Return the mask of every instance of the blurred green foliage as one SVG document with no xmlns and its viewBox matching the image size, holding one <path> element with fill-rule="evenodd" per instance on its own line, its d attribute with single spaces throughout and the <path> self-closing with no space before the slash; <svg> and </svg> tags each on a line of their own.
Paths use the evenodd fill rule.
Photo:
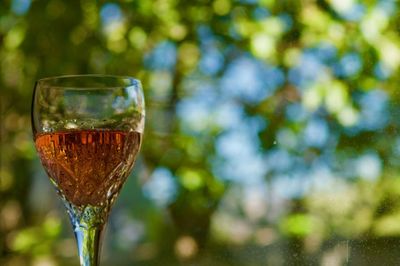
<svg viewBox="0 0 400 266">
<path fill-rule="evenodd" d="M 146 99 L 146 132 L 141 154 L 133 174 L 128 180 L 112 213 L 104 247 L 104 265 L 366 265 L 398 265 L 400 233 L 399 125 L 400 97 L 398 92 L 400 59 L 399 10 L 397 2 L 390 0 L 357 1 L 353 0 L 212 0 L 181 1 L 175 0 L 137 1 L 60 1 L 5 0 L 0 3 L 0 265 L 77 265 L 77 258 L 73 238 L 64 210 L 48 182 L 35 153 L 30 129 L 30 105 L 32 89 L 36 80 L 43 77 L 70 74 L 97 73 L 135 76 L 142 81 Z"/>
</svg>

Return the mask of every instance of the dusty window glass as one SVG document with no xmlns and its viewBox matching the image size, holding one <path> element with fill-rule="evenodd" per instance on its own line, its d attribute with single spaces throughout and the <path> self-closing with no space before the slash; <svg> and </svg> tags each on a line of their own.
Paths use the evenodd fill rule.
<svg viewBox="0 0 400 266">
<path fill-rule="evenodd" d="M 11 0 L 0 4 L 0 265 L 78 265 L 76 250 L 67 215 L 41 167 L 32 142 L 29 108 L 34 81 L 47 76 L 90 73 L 128 75 L 142 80 L 146 103 L 146 125 L 142 149 L 134 171 L 127 180 L 112 212 L 102 252 L 102 265 L 397 265 L 399 260 L 400 228 L 400 160 L 398 70 L 400 63 L 400 45 L 397 1 L 388 0 L 366 1 L 344 0 L 316 1 L 233 0 L 155 1 L 49 1 Z"/>
</svg>

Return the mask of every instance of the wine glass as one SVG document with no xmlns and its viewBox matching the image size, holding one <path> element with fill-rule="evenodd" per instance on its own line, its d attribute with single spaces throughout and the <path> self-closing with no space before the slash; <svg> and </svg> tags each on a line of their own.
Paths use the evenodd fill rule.
<svg viewBox="0 0 400 266">
<path fill-rule="evenodd" d="M 102 75 L 76 75 L 45 78 L 36 82 L 33 95 L 31 115 L 33 134 L 36 148 L 43 166 L 61 198 L 68 212 L 74 230 L 81 265 L 90 266 L 98 265 L 101 245 L 102 234 L 112 206 L 133 166 L 141 145 L 145 114 L 144 99 L 140 81 L 129 77 Z"/>
</svg>

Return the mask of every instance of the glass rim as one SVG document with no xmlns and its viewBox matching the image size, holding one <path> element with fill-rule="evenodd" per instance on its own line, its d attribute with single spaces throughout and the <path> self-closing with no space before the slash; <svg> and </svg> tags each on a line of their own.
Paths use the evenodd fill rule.
<svg viewBox="0 0 400 266">
<path fill-rule="evenodd" d="M 100 74 L 72 74 L 70 75 L 64 75 L 44 77 L 37 80 L 36 85 L 47 87 L 58 88 L 66 88 L 95 89 L 108 89 L 125 87 L 137 85 L 141 86 L 140 80 L 131 76 L 125 75 Z M 91 79 L 107 79 L 114 82 L 116 83 L 112 85 L 105 85 L 104 87 L 90 86 L 84 85 L 86 86 L 79 85 L 79 78 L 86 79 L 84 78 Z M 71 82 L 73 81 L 76 80 L 76 85 L 62 84 L 62 82 Z M 125 84 L 121 84 L 122 81 Z"/>
</svg>

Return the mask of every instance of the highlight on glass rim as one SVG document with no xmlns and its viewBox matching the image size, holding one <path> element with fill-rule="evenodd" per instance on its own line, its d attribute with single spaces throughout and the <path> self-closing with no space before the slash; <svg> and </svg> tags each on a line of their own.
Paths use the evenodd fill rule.
<svg viewBox="0 0 400 266">
<path fill-rule="evenodd" d="M 399 87 L 400 41 L 398 26 L 399 3 L 392 0 L 357 1 L 353 0 L 278 0 L 110 1 L 10 0 L 0 2 L 0 266 L 129 265 L 202 265 L 235 266 L 278 265 L 398 265 L 400 257 L 400 101 Z"/>
</svg>

